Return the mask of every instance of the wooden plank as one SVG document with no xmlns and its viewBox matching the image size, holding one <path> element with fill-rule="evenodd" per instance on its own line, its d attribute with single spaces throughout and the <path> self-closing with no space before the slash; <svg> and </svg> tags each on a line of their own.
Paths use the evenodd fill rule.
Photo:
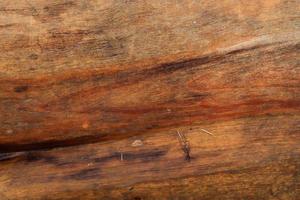
<svg viewBox="0 0 300 200">
<path fill-rule="evenodd" d="M 251 0 L 200 1 L 188 0 L 183 1 L 167 0 L 138 1 L 74 0 L 14 0 L 0 1 L 0 199 L 195 199 L 295 199 L 299 196 L 300 142 L 299 120 L 300 114 L 300 47 L 300 3 L 293 0 Z"/>
</svg>

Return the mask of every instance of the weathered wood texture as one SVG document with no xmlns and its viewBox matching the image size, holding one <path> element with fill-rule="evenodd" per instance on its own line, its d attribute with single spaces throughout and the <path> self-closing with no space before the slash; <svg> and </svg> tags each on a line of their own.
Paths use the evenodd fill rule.
<svg viewBox="0 0 300 200">
<path fill-rule="evenodd" d="M 230 0 L 220 1 L 214 0 L 154 1 L 58 0 L 53 1 L 39 0 L 0 0 L 0 200 L 13 199 L 296 199 L 300 197 L 300 47 L 300 2 L 296 0 Z"/>
</svg>

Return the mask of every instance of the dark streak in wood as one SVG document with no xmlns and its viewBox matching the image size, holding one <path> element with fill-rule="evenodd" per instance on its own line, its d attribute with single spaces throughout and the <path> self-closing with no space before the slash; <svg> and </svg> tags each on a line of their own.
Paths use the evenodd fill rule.
<svg viewBox="0 0 300 200">
<path fill-rule="evenodd" d="M 17 93 L 21 93 L 27 91 L 29 87 L 26 85 L 22 86 L 18 86 L 14 88 L 14 91 Z"/>
<path fill-rule="evenodd" d="M 70 179 L 71 180 L 85 180 L 89 179 L 98 178 L 97 175 L 99 173 L 99 169 L 97 168 L 88 168 L 90 169 L 85 169 L 70 175 L 64 176 L 62 179 L 62 180 L 66 180 Z"/>
</svg>

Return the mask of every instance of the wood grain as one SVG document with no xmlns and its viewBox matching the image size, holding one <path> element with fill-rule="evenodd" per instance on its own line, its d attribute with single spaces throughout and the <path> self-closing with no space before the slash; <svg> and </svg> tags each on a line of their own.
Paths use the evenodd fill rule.
<svg viewBox="0 0 300 200">
<path fill-rule="evenodd" d="M 186 160 L 186 153 L 182 148 L 179 138 L 175 130 L 142 136 L 111 142 L 60 148 L 44 151 L 33 151 L 2 154 L 1 160 L 1 183 L 0 192 L 9 199 L 55 199 L 56 194 L 61 199 L 68 198 L 73 199 L 82 193 L 82 199 L 92 199 L 106 195 L 117 198 L 124 199 L 128 194 L 132 199 L 136 195 L 142 195 L 144 199 L 172 199 L 173 192 L 167 190 L 174 190 L 175 198 L 204 197 L 208 199 L 219 197 L 225 199 L 240 198 L 240 197 L 252 199 L 273 198 L 284 196 L 294 200 L 300 194 L 295 190 L 299 181 L 299 155 L 300 151 L 299 144 L 300 116 L 280 116 L 258 117 L 257 119 L 249 118 L 224 122 L 213 123 L 196 127 L 191 130 L 181 126 L 179 130 L 186 137 L 190 150 L 190 160 Z M 207 134 L 200 129 L 208 130 L 214 134 L 213 136 Z M 167 187 L 166 191 L 160 191 L 159 187 Z M 109 193 L 116 190 L 118 194 Z M 219 187 L 220 193 L 215 192 Z M 140 141 L 138 146 L 136 141 Z M 170 180 L 165 182 L 160 180 Z M 146 195 L 150 192 L 150 196 Z"/>
<path fill-rule="evenodd" d="M 300 168 L 300 66 L 300 1 L 288 0 L 219 1 L 215 0 L 153 1 L 56 0 L 52 1 L 38 0 L 0 1 L 0 200 L 13 199 L 295 199 L 299 196 Z M 176 132 L 182 133 L 183 140 Z"/>
</svg>

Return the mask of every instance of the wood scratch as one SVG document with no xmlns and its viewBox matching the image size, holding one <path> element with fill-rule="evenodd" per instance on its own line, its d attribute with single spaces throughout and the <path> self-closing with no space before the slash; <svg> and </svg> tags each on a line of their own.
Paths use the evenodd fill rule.
<svg viewBox="0 0 300 200">
<path fill-rule="evenodd" d="M 214 134 L 204 129 L 202 129 L 200 130 L 208 134 L 209 135 L 214 136 Z"/>
<path fill-rule="evenodd" d="M 120 152 L 120 160 L 123 161 L 124 159 L 123 154 L 124 153 Z"/>
<path fill-rule="evenodd" d="M 184 134 L 180 133 L 177 129 L 177 132 L 180 144 L 182 148 L 182 150 L 185 154 L 185 158 L 188 162 L 189 161 L 191 160 L 190 153 L 190 146 L 187 140 L 187 139 Z"/>
</svg>

